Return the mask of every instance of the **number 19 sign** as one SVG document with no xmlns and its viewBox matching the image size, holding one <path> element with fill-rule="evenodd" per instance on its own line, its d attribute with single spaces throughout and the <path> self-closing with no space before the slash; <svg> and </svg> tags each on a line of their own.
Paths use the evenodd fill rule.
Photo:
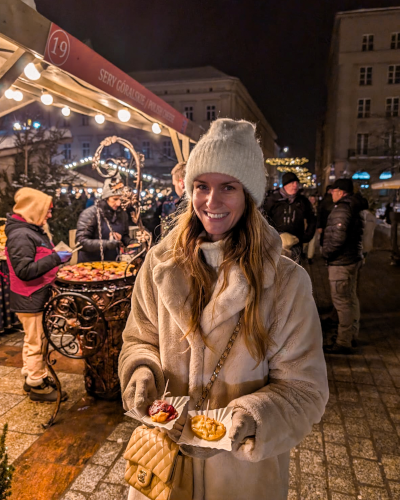
<svg viewBox="0 0 400 500">
<path fill-rule="evenodd" d="M 53 23 L 50 29 L 45 50 L 44 59 L 51 64 L 78 78 L 113 97 L 126 103 L 181 133 L 185 133 L 189 121 L 170 105 L 144 87 L 138 82 L 71 35 Z"/>
<path fill-rule="evenodd" d="M 61 66 L 67 61 L 70 51 L 71 45 L 69 35 L 64 31 L 60 29 L 55 30 L 57 31 L 52 32 L 48 40 L 46 48 L 46 57 L 53 65 L 57 66 Z"/>
</svg>

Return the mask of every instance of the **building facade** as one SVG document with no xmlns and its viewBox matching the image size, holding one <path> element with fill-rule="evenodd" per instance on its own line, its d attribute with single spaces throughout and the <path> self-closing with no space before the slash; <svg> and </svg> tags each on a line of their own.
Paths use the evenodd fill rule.
<svg viewBox="0 0 400 500">
<path fill-rule="evenodd" d="M 276 141 L 277 137 L 274 131 L 254 101 L 245 87 L 238 78 L 229 76 L 213 67 L 212 66 L 187 69 L 147 71 L 129 73 L 130 75 L 187 117 L 206 130 L 212 121 L 218 118 L 246 119 L 256 124 L 258 134 L 265 158 L 276 157 L 278 152 Z M 277 180 L 276 168 L 268 166 L 268 184 L 271 188 Z"/>
<path fill-rule="evenodd" d="M 380 178 L 389 178 L 398 168 L 400 153 L 400 125 L 399 110 L 400 88 L 400 7 L 341 12 L 336 15 L 329 59 L 328 80 L 327 84 L 328 94 L 326 114 L 318 134 L 317 149 L 316 153 L 318 182 L 325 186 L 336 178 L 345 177 L 352 177 L 363 187 L 368 187 Z"/>
</svg>

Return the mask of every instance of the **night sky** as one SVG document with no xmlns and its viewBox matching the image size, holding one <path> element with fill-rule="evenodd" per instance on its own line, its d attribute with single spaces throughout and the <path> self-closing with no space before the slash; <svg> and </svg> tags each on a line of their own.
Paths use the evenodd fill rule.
<svg viewBox="0 0 400 500">
<path fill-rule="evenodd" d="M 316 129 L 324 108 L 326 65 L 335 12 L 337 11 L 400 5 L 400 0 L 195 0 L 140 1 L 136 0 L 70 0 L 61 3 L 54 0 L 36 0 L 37 10 L 80 40 L 90 39 L 95 51 L 125 71 L 182 68 L 211 65 L 228 74 L 240 78 L 277 134 L 279 145 L 290 147 L 292 155 L 314 158 Z"/>
</svg>

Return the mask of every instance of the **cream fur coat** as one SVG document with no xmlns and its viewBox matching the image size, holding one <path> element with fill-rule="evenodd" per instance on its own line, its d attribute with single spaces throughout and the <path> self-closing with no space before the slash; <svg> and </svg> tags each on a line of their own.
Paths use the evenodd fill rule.
<svg viewBox="0 0 400 500">
<path fill-rule="evenodd" d="M 194 459 L 194 500 L 283 500 L 287 498 L 290 449 L 298 444 L 312 429 L 312 425 L 320 421 L 328 398 L 328 387 L 325 362 L 322 349 L 322 333 L 309 278 L 304 269 L 281 255 L 280 238 L 274 230 L 270 229 L 271 253 L 276 265 L 277 273 L 269 262 L 265 263 L 263 279 L 265 294 L 262 307 L 266 325 L 270 328 L 273 342 L 264 361 L 255 368 L 255 360 L 250 356 L 240 333 L 210 393 L 210 409 L 229 406 L 242 408 L 253 417 L 256 423 L 256 438 L 249 440 L 236 452 L 223 452 L 207 460 Z M 123 336 L 124 342 L 119 362 L 119 373 L 123 392 L 137 366 L 146 365 L 152 370 L 160 395 L 168 378 L 171 395 L 190 395 L 189 409 L 193 409 L 201 395 L 202 387 L 207 384 L 238 320 L 239 313 L 244 307 L 249 286 L 238 267 L 231 270 L 228 288 L 216 299 L 222 281 L 221 276 L 215 287 L 212 299 L 203 312 L 201 323 L 203 331 L 212 350 L 205 347 L 199 335 L 191 335 L 184 340 L 180 340 L 187 329 L 189 313 L 187 298 L 189 287 L 183 273 L 174 263 L 171 253 L 174 230 L 168 237 L 150 251 L 137 278 L 132 299 L 132 309 Z M 203 244 L 202 250 L 208 263 L 217 269 L 221 261 L 222 251 L 221 242 Z M 130 500 L 145 499 L 142 495 L 131 488 Z"/>
</svg>

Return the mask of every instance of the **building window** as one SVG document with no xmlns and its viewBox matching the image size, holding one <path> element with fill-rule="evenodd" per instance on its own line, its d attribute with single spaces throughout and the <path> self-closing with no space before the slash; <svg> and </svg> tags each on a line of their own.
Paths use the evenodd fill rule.
<svg viewBox="0 0 400 500">
<path fill-rule="evenodd" d="M 357 134 L 357 154 L 360 155 L 366 155 L 368 152 L 368 134 Z"/>
<path fill-rule="evenodd" d="M 184 116 L 190 120 L 193 121 L 193 106 L 185 106 L 184 109 Z"/>
<path fill-rule="evenodd" d="M 372 34 L 365 34 L 363 35 L 362 44 L 362 51 L 373 51 L 374 37 L 374 35 Z"/>
<path fill-rule="evenodd" d="M 391 38 L 391 49 L 400 49 L 400 33 L 398 32 L 396 33 L 392 33 Z"/>
<path fill-rule="evenodd" d="M 370 117 L 371 99 L 359 99 L 358 102 L 358 110 L 357 117 L 360 118 L 368 118 Z"/>
<path fill-rule="evenodd" d="M 142 151 L 144 155 L 145 159 L 150 159 L 151 157 L 151 151 L 150 142 L 148 141 L 143 141 L 142 146 Z"/>
<path fill-rule="evenodd" d="M 393 137 L 392 133 L 388 132 L 386 132 L 384 136 L 384 155 L 387 156 L 389 155 L 392 149 L 393 143 Z"/>
<path fill-rule="evenodd" d="M 82 115 L 82 126 L 88 126 L 89 124 L 89 117 L 86 115 Z"/>
<path fill-rule="evenodd" d="M 123 150 L 123 155 L 126 159 L 130 160 L 131 159 L 131 155 L 130 150 L 126 147 L 124 147 Z"/>
<path fill-rule="evenodd" d="M 166 158 L 171 158 L 172 154 L 172 145 L 170 140 L 165 140 L 167 141 L 163 141 L 163 156 L 168 157 Z"/>
<path fill-rule="evenodd" d="M 216 119 L 216 110 L 215 105 L 208 105 L 206 108 L 206 120 L 208 121 L 212 121 Z"/>
<path fill-rule="evenodd" d="M 372 67 L 361 67 L 360 69 L 359 84 L 362 86 L 368 85 L 372 85 Z"/>
<path fill-rule="evenodd" d="M 82 145 L 82 156 L 85 157 L 90 156 L 90 143 L 88 142 L 83 142 Z"/>
<path fill-rule="evenodd" d="M 68 118 L 64 118 L 63 123 L 63 128 L 69 128 L 70 126 L 70 122 Z"/>
<path fill-rule="evenodd" d="M 399 84 L 400 82 L 400 65 L 390 65 L 388 69 L 388 84 Z"/>
<path fill-rule="evenodd" d="M 65 160 L 71 160 L 71 144 L 64 144 L 64 152 L 63 150 Z"/>
<path fill-rule="evenodd" d="M 398 117 L 399 115 L 399 97 L 391 97 L 386 99 L 386 117 Z"/>
</svg>

